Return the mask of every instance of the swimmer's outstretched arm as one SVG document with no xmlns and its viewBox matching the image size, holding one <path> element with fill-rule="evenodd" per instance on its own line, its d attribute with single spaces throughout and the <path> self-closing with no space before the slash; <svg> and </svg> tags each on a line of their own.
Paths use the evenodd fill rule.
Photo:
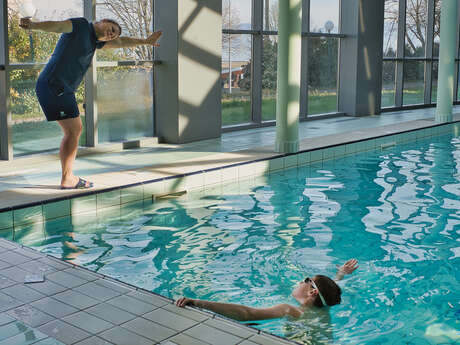
<svg viewBox="0 0 460 345">
<path fill-rule="evenodd" d="M 350 259 L 341 266 L 338 271 L 335 278 L 336 281 L 343 279 L 344 276 L 348 274 L 350 274 L 354 271 L 359 267 L 358 262 L 356 259 Z"/>
<path fill-rule="evenodd" d="M 248 307 L 243 305 L 226 303 L 222 303 L 203 300 L 193 299 L 183 297 L 176 300 L 176 305 L 180 307 L 184 307 L 187 305 L 192 305 L 200 308 L 209 310 L 214 312 L 239 321 L 248 321 L 281 318 L 288 315 L 297 318 L 301 316 L 302 312 L 299 308 L 286 304 L 281 304 L 268 308 L 256 308 Z"/>
<path fill-rule="evenodd" d="M 140 45 L 150 45 L 155 47 L 159 47 L 159 44 L 157 42 L 160 38 L 162 34 L 162 31 L 156 31 L 148 37 L 144 39 L 144 38 L 125 37 L 123 36 L 107 42 L 102 49 L 126 48 L 134 47 Z"/>
<path fill-rule="evenodd" d="M 56 21 L 33 21 L 29 18 L 21 18 L 19 24 L 20 27 L 27 30 L 35 30 L 48 32 L 61 33 L 67 33 L 72 32 L 73 28 L 72 21 L 70 20 Z"/>
</svg>

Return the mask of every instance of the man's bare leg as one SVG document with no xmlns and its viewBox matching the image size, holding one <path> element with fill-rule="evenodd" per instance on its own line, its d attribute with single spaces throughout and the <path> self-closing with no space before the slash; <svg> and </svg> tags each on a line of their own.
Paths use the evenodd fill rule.
<svg viewBox="0 0 460 345">
<path fill-rule="evenodd" d="M 79 138 L 82 132 L 82 123 L 80 117 L 73 118 L 57 121 L 63 130 L 64 136 L 61 143 L 59 155 L 60 157 L 62 172 L 61 187 L 73 187 L 79 182 L 79 178 L 73 174 L 73 164 L 74 164 L 78 148 L 78 144 Z M 89 187 L 88 181 L 85 186 Z"/>
</svg>

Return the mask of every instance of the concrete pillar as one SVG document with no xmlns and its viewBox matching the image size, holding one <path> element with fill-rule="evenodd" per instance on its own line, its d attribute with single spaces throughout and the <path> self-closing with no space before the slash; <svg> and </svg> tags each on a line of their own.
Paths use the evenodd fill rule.
<svg viewBox="0 0 460 345">
<path fill-rule="evenodd" d="M 286 153 L 298 151 L 299 143 L 298 125 L 299 121 L 300 105 L 301 57 L 301 48 L 302 0 L 284 0 L 279 2 L 278 54 L 277 75 L 277 94 L 276 117 L 276 141 L 275 148 L 277 152 L 284 152 Z"/>
<path fill-rule="evenodd" d="M 381 105 L 382 72 L 383 56 L 382 48 L 383 44 L 384 20 L 384 0 L 348 0 L 341 2 L 341 23 L 342 33 L 347 36 L 341 40 L 340 49 L 339 74 L 339 94 L 338 111 L 353 116 L 375 115 L 380 113 Z"/>
<path fill-rule="evenodd" d="M 156 49 L 155 59 L 163 61 L 161 65 L 155 66 L 155 124 L 156 134 L 162 142 L 173 143 L 182 143 L 219 137 L 221 133 L 221 80 L 220 76 L 222 47 L 222 1 L 208 0 L 155 0 L 155 29 L 164 31 L 160 43 L 160 47 Z"/>
<path fill-rule="evenodd" d="M 437 106 L 435 119 L 437 123 L 449 122 L 452 121 L 452 107 L 454 94 L 453 94 L 455 79 L 454 81 L 455 69 L 455 59 L 457 50 L 456 43 L 456 37 L 458 33 L 457 20 L 457 0 L 443 0 L 441 10 L 440 48 L 439 59 L 439 64 L 437 96 Z"/>
</svg>

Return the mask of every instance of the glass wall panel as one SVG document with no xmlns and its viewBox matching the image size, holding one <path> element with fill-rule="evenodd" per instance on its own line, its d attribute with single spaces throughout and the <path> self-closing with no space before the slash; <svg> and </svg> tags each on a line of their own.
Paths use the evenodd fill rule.
<svg viewBox="0 0 460 345">
<path fill-rule="evenodd" d="M 114 20 L 122 26 L 122 36 L 147 37 L 153 32 L 153 12 L 152 1 L 106 1 L 96 5 L 96 20 L 100 20 L 106 18 Z M 104 50 L 97 50 L 97 59 L 101 61 L 136 60 L 145 60 L 150 61 L 153 57 L 153 50 L 151 46 L 145 45 L 140 45 L 133 48 L 114 49 Z"/>
<path fill-rule="evenodd" d="M 439 66 L 438 61 L 433 61 L 432 64 L 432 82 L 431 101 L 432 103 L 436 103 L 437 101 L 437 96 L 438 76 L 438 70 Z"/>
<path fill-rule="evenodd" d="M 404 80 L 403 101 L 403 105 L 424 104 L 424 61 L 404 61 Z"/>
<path fill-rule="evenodd" d="M 405 57 L 424 57 L 425 55 L 426 38 L 427 20 L 427 0 L 411 0 L 407 1 L 406 14 L 406 26 L 405 49 Z"/>
<path fill-rule="evenodd" d="M 279 11 L 278 6 L 278 0 L 264 0 L 264 10 L 263 8 L 264 14 L 264 24 L 263 26 L 265 31 L 277 31 L 278 29 L 278 15 Z"/>
<path fill-rule="evenodd" d="M 339 33 L 339 26 L 340 0 L 310 0 L 310 32 L 335 33 Z"/>
<path fill-rule="evenodd" d="M 49 58 L 61 34 L 33 31 L 27 31 L 22 29 L 18 26 L 19 18 L 32 15 L 35 20 L 64 20 L 73 17 L 79 17 L 83 16 L 83 0 L 61 0 L 57 1 L 43 0 L 33 0 L 33 7 L 23 6 L 23 0 L 8 0 L 8 23 L 9 57 L 11 63 L 26 62 L 46 62 Z"/>
<path fill-rule="evenodd" d="M 221 81 L 222 87 L 222 125 L 225 126 L 251 122 L 251 85 L 252 81 L 251 72 L 251 35 L 233 35 L 223 34 L 223 39 L 222 46 L 223 50 L 222 55 Z"/>
<path fill-rule="evenodd" d="M 275 35 L 263 36 L 263 50 L 262 73 L 262 120 L 264 121 L 276 119 L 276 100 L 277 78 L 277 57 L 278 37 Z"/>
<path fill-rule="evenodd" d="M 337 93 L 338 59 L 338 52 L 339 40 L 335 38 L 309 38 L 308 51 L 308 115 L 333 112 L 337 112 Z"/>
<path fill-rule="evenodd" d="M 153 75 L 151 67 L 130 67 L 102 68 L 98 68 L 98 82 L 97 86 L 98 106 L 98 130 L 99 142 L 115 142 L 150 136 L 153 136 Z"/>
<path fill-rule="evenodd" d="M 222 0 L 222 27 L 223 29 L 246 30 L 250 30 L 252 27 L 252 1 L 248 0 Z"/>
<path fill-rule="evenodd" d="M 397 47 L 398 26 L 399 10 L 399 0 L 385 0 L 385 7 L 384 32 L 383 49 L 383 57 L 396 57 Z"/>
<path fill-rule="evenodd" d="M 435 0 L 435 5 L 434 22 L 434 26 L 433 47 L 433 57 L 439 57 L 439 52 L 440 32 L 440 27 L 441 7 L 442 1 L 440 0 Z"/>
<path fill-rule="evenodd" d="M 13 124 L 12 130 L 13 152 L 15 156 L 19 156 L 58 149 L 60 145 L 62 134 L 61 130 L 57 122 L 47 122 L 38 102 L 35 90 L 35 84 L 40 70 L 27 69 L 29 70 L 14 70 L 9 74 L 10 82 L 10 106 Z M 84 94 L 84 86 L 82 83 L 76 93 L 76 97 L 83 123 L 85 119 L 83 106 Z M 80 145 L 84 145 L 86 141 L 85 125 L 83 128 L 83 133 L 80 139 Z"/>
<path fill-rule="evenodd" d="M 381 106 L 382 108 L 387 107 L 395 106 L 395 73 L 396 63 L 393 61 L 383 61 L 382 85 L 382 91 Z"/>
</svg>

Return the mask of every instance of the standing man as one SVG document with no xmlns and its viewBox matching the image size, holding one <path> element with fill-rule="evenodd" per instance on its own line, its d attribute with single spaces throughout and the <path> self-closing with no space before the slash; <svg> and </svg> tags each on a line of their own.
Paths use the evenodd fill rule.
<svg viewBox="0 0 460 345">
<path fill-rule="evenodd" d="M 48 121 L 57 121 L 61 127 L 64 135 L 60 147 L 59 154 L 62 168 L 61 189 L 81 189 L 94 187 L 92 183 L 74 175 L 73 166 L 77 152 L 79 138 L 82 132 L 82 125 L 75 97 L 75 91 L 78 87 L 91 63 L 96 49 L 125 48 L 140 45 L 150 45 L 156 47 L 160 45 L 156 43 L 162 34 L 161 30 L 155 32 L 145 39 L 141 38 L 120 37 L 122 29 L 118 23 L 109 19 L 104 19 L 94 23 L 90 23 L 84 18 L 73 18 L 62 21 L 49 21 L 35 22 L 27 18 L 20 18 L 20 27 L 27 30 L 35 30 L 49 32 L 62 33 L 54 51 L 49 61 L 37 80 L 36 91 L 39 102 Z"/>
</svg>

